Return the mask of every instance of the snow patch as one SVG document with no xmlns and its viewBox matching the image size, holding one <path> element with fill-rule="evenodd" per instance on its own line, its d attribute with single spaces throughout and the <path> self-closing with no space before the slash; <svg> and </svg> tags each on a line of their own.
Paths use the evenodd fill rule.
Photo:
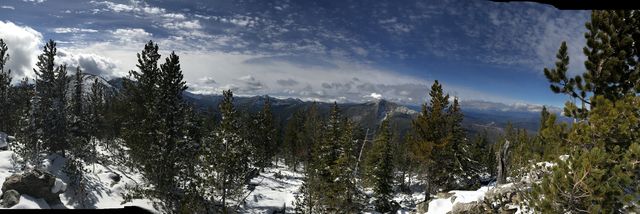
<svg viewBox="0 0 640 214">
<path fill-rule="evenodd" d="M 39 198 L 35 198 L 31 196 L 24 194 L 23 193 L 20 197 L 19 203 L 11 207 L 10 209 L 51 209 L 51 208 L 44 199 Z"/>
<path fill-rule="evenodd" d="M 254 190 L 250 193 L 246 199 L 246 203 L 244 212 L 249 213 L 270 213 L 276 210 L 282 209 L 284 205 L 289 212 L 292 212 L 293 205 L 292 205 L 295 200 L 295 196 L 303 182 L 302 180 L 304 176 L 302 173 L 293 172 L 283 165 L 279 165 L 271 168 L 266 168 L 264 172 L 257 177 L 251 180 L 251 184 L 256 185 Z M 282 176 L 282 178 L 275 177 L 279 172 Z"/>
<path fill-rule="evenodd" d="M 566 154 L 564 155 L 560 155 L 559 158 L 561 161 L 566 161 L 569 157 L 570 156 Z"/>
<path fill-rule="evenodd" d="M 51 193 L 55 193 L 62 192 L 66 191 L 67 185 L 67 184 L 60 179 L 58 178 L 56 178 L 54 185 L 51 189 Z"/>
<path fill-rule="evenodd" d="M 439 199 L 435 199 L 429 202 L 429 205 L 427 213 L 430 214 L 444 214 L 452 211 L 453 207 L 456 203 L 467 203 L 484 200 L 484 197 L 487 191 L 493 187 L 484 186 L 475 191 L 467 191 L 455 190 L 448 192 L 454 194 L 448 198 Z"/>
</svg>

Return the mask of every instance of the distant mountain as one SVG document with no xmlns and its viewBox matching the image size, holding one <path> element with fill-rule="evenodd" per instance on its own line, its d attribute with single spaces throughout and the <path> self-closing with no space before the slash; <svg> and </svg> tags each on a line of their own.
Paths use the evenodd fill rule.
<svg viewBox="0 0 640 214">
<path fill-rule="evenodd" d="M 526 129 L 530 133 L 536 133 L 540 123 L 540 114 L 541 106 L 522 104 L 507 105 L 507 104 L 482 101 L 461 101 L 461 105 L 464 116 L 463 125 L 470 137 L 484 130 L 488 131 L 490 138 L 495 138 L 503 131 L 509 121 L 514 127 Z M 411 122 L 422 108 L 418 106 L 406 106 L 381 99 L 363 103 L 340 103 L 339 106 L 344 116 L 349 118 L 365 129 L 376 130 L 383 119 L 388 116 L 392 126 L 397 128 L 401 137 L 410 129 Z M 288 119 L 297 111 L 309 108 L 313 102 L 292 98 L 282 99 L 269 97 L 275 120 L 283 127 Z M 197 109 L 205 111 L 210 110 L 218 113 L 218 106 L 222 101 L 222 95 L 215 95 L 195 94 L 187 91 L 183 94 L 188 103 L 192 103 Z M 256 112 L 261 110 L 268 96 L 236 97 L 234 99 L 234 104 L 239 110 L 247 112 Z M 332 103 L 317 102 L 318 108 L 321 115 L 327 116 Z M 116 88 L 122 88 L 122 79 L 114 79 L 109 81 L 109 86 Z M 548 107 L 549 111 L 559 114 L 560 108 Z M 560 116 L 560 120 L 570 122 L 568 118 Z"/>
<path fill-rule="evenodd" d="M 464 115 L 463 126 L 471 136 L 484 130 L 488 131 L 490 138 L 494 139 L 503 131 L 509 121 L 514 127 L 526 129 L 530 133 L 536 133 L 540 123 L 540 107 L 519 105 L 515 107 L 499 103 L 495 103 L 475 101 L 460 102 Z M 406 106 L 380 99 L 375 101 L 360 103 L 343 103 L 339 104 L 343 114 L 366 129 L 375 130 L 384 118 L 389 116 L 392 126 L 396 126 L 402 136 L 410 128 L 411 122 L 419 113 L 421 106 Z M 270 97 L 272 105 L 272 111 L 277 121 L 283 126 L 294 112 L 308 108 L 312 102 L 293 98 L 281 99 Z M 222 100 L 222 95 L 203 95 L 186 92 L 184 97 L 200 109 L 212 109 L 217 112 L 217 107 Z M 234 97 L 235 104 L 239 109 L 251 112 L 256 112 L 262 109 L 264 101 L 268 96 L 254 96 L 252 97 Z M 321 114 L 327 115 L 331 104 L 319 102 L 318 107 Z M 551 107 L 549 111 L 558 113 L 560 109 Z M 483 106 L 474 105 L 479 102 Z M 567 122 L 567 118 L 559 117 Z"/>
<path fill-rule="evenodd" d="M 342 114 L 361 126 L 366 129 L 375 130 L 382 120 L 387 116 L 391 119 L 391 123 L 399 127 L 404 132 L 409 126 L 411 121 L 417 112 L 408 108 L 408 107 L 384 100 L 376 100 L 378 101 L 363 103 L 343 103 L 339 104 Z M 284 126 L 287 120 L 292 116 L 294 112 L 307 109 L 312 105 L 312 102 L 293 98 L 285 99 L 280 99 L 269 96 L 275 120 L 279 122 L 280 125 Z M 206 110 L 211 109 L 217 112 L 217 107 L 222 101 L 222 95 L 210 95 L 194 94 L 189 92 L 185 92 L 185 98 L 200 110 Z M 267 96 L 254 96 L 252 97 L 234 97 L 234 104 L 240 111 L 256 112 L 261 110 Z M 320 115 L 328 115 L 331 103 L 318 102 L 317 104 Z"/>
</svg>

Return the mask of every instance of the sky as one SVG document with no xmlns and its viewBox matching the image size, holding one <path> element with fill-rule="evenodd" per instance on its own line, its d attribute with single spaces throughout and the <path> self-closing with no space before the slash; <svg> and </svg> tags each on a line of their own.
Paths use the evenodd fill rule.
<svg viewBox="0 0 640 214">
<path fill-rule="evenodd" d="M 8 66 L 13 70 L 14 80 L 34 76 L 32 69 L 45 41 L 52 39 L 58 43 L 58 63 L 81 68 L 86 72 L 110 78 L 127 76 L 129 70 L 135 69 L 136 55 L 150 39 L 157 43 L 164 57 L 172 51 L 179 55 L 188 90 L 195 93 L 220 94 L 222 90 L 229 89 L 242 96 L 262 95 L 309 100 L 346 102 L 362 102 L 378 99 L 384 99 L 404 104 L 414 105 L 426 102 L 430 85 L 438 79 L 446 92 L 463 100 L 497 102 L 514 106 L 541 105 L 562 106 L 568 97 L 551 93 L 542 68 L 553 66 L 555 55 L 562 41 L 568 41 L 571 75 L 584 72 L 584 25 L 590 15 L 590 11 L 561 11 L 551 6 L 533 3 L 500 3 L 481 0 L 345 0 L 341 1 L 249 0 L 213 0 L 193 1 L 171 0 L 1 0 L 0 5 L 0 36 L 9 46 L 11 58 Z"/>
</svg>

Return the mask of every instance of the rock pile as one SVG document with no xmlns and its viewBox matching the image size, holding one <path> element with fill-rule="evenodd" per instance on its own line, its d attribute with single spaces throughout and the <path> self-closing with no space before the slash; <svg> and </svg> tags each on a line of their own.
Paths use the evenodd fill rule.
<svg viewBox="0 0 640 214">
<path fill-rule="evenodd" d="M 59 179 L 58 179 L 53 175 L 45 171 L 37 169 L 33 169 L 23 173 L 24 174 L 14 174 L 6 178 L 6 179 L 2 186 L 2 200 L 1 204 L 5 207 L 10 207 L 18 203 L 21 195 L 23 194 L 31 196 L 35 198 L 43 198 L 48 204 L 53 205 L 63 204 L 60 200 L 59 194 L 63 193 L 66 189 L 66 185 Z"/>
</svg>

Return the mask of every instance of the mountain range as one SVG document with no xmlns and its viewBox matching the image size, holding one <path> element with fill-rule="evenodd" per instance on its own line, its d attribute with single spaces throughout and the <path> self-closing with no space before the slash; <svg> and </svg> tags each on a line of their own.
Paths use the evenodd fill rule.
<svg viewBox="0 0 640 214">
<path fill-rule="evenodd" d="M 493 102 L 470 100 L 464 100 L 460 102 L 464 116 L 463 125 L 469 136 L 486 130 L 490 138 L 494 139 L 503 132 L 509 122 L 513 127 L 526 129 L 528 133 L 536 133 L 540 123 L 540 113 L 542 106 L 523 104 L 506 104 Z M 376 130 L 385 117 L 389 117 L 392 127 L 395 127 L 401 137 L 411 126 L 411 122 L 420 112 L 422 106 L 412 105 L 402 105 L 382 99 L 375 99 L 369 102 L 359 103 L 338 103 L 341 113 L 364 129 Z M 312 105 L 312 101 L 304 101 L 300 99 L 290 98 L 281 99 L 264 95 L 266 96 L 234 97 L 234 105 L 242 112 L 256 112 L 262 110 L 266 98 L 270 100 L 275 121 L 283 127 L 294 112 L 307 109 Z M 210 94 L 198 94 L 185 91 L 184 96 L 186 100 L 200 110 L 217 112 L 218 106 L 222 101 L 222 95 Z M 332 104 L 325 102 L 316 102 L 320 114 L 326 116 Z M 122 88 L 122 78 L 107 81 L 111 88 Z M 559 115 L 560 120 L 570 122 L 569 119 L 560 115 L 561 109 L 554 107 L 547 107 L 549 111 Z"/>
</svg>

